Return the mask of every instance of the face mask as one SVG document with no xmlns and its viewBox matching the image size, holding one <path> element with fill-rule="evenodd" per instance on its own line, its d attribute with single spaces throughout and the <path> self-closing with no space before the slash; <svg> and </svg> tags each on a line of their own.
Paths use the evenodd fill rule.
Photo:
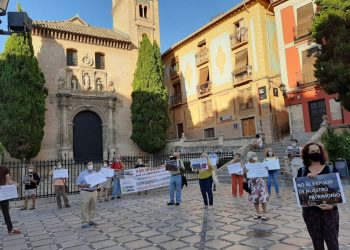
<svg viewBox="0 0 350 250">
<path fill-rule="evenodd" d="M 256 162 L 257 160 L 258 162 L 258 157 L 253 157 L 252 159 Z"/>
<path fill-rule="evenodd" d="M 62 168 L 62 166 L 61 165 L 57 165 L 57 168 Z"/>
<path fill-rule="evenodd" d="M 292 143 L 292 145 L 294 148 L 297 144 L 296 143 Z"/>
<path fill-rule="evenodd" d="M 93 170 L 93 165 L 88 165 L 87 168 L 90 172 L 91 171 Z"/>
<path fill-rule="evenodd" d="M 105 167 L 109 166 L 105 163 L 102 165 Z"/>
<path fill-rule="evenodd" d="M 309 154 L 309 159 L 314 162 L 320 162 L 322 158 L 322 157 L 321 153 L 311 153 L 313 154 Z"/>
<path fill-rule="evenodd" d="M 28 169 L 28 172 L 31 173 L 33 172 L 33 169 Z"/>
<path fill-rule="evenodd" d="M 273 152 L 268 152 L 269 157 L 270 156 L 273 156 Z"/>
</svg>

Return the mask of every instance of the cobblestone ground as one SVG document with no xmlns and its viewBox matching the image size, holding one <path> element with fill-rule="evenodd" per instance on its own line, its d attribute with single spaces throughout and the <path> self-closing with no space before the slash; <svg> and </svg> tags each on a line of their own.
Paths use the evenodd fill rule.
<svg viewBox="0 0 350 250">
<path fill-rule="evenodd" d="M 183 190 L 183 202 L 180 207 L 166 206 L 168 197 L 166 189 L 154 190 L 147 195 L 126 195 L 119 199 L 113 201 L 98 203 L 96 218 L 97 226 L 86 229 L 81 229 L 79 195 L 69 196 L 72 207 L 59 210 L 55 204 L 39 205 L 36 210 L 21 211 L 17 208 L 12 208 L 11 212 L 15 227 L 23 230 L 23 234 L 14 236 L 7 236 L 6 228 L 1 218 L 2 225 L 0 229 L 0 249 L 8 250 L 27 249 L 45 250 L 56 249 L 74 249 L 78 250 L 99 249 L 215 249 L 247 250 L 252 249 L 290 250 L 295 249 L 312 249 L 310 240 L 301 216 L 301 210 L 296 207 L 294 194 L 290 189 L 284 188 L 282 192 L 283 197 L 279 199 L 272 197 L 268 207 L 269 220 L 265 222 L 253 219 L 254 210 L 245 197 L 241 199 L 233 199 L 230 194 L 230 185 L 220 185 L 214 195 L 214 208 L 209 210 L 203 209 L 202 200 L 199 190 L 199 186 L 193 183 Z M 350 209 L 348 204 L 340 205 L 341 222 L 340 227 L 340 237 L 341 249 L 350 249 Z M 349 186 L 345 186 L 348 201 L 350 194 Z"/>
</svg>

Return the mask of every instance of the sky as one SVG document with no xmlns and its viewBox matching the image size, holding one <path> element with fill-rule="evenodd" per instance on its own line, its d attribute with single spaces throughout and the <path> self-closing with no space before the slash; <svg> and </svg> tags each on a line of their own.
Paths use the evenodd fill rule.
<svg viewBox="0 0 350 250">
<path fill-rule="evenodd" d="M 198 29 L 207 23 L 213 18 L 219 14 L 228 10 L 237 4 L 240 0 L 159 0 L 159 6 L 161 37 L 161 51 L 164 52 L 173 45 Z M 21 4 L 22 9 L 27 12 L 30 17 L 34 20 L 66 20 L 78 14 L 83 19 L 90 25 L 98 27 L 112 28 L 112 19 L 111 12 L 112 0 L 15 0 L 10 0 L 7 11 L 17 11 L 17 1 Z M 2 16 L 1 19 L 0 29 L 7 30 L 7 16 Z M 0 34 L 0 51 L 3 51 L 4 45 L 8 37 Z"/>
</svg>

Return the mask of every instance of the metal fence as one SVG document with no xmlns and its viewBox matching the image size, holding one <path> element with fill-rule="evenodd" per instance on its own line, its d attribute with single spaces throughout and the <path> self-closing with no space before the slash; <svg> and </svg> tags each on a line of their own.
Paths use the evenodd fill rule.
<svg viewBox="0 0 350 250">
<path fill-rule="evenodd" d="M 50 173 L 55 166 L 58 160 L 50 160 L 48 161 L 34 161 L 30 163 L 34 166 L 34 170 L 40 177 L 40 183 L 37 189 L 37 196 L 42 198 L 47 197 L 53 197 L 54 195 L 53 179 Z M 129 156 L 121 156 L 121 160 L 123 163 L 125 169 L 129 169 L 134 168 L 138 159 L 142 159 L 144 164 L 147 166 L 159 166 L 165 163 L 165 160 L 169 159 L 170 154 L 149 155 L 137 156 L 133 155 Z M 73 160 L 60 160 L 62 167 L 68 169 L 69 175 L 67 183 L 69 191 L 69 194 L 74 194 L 79 193 L 79 189 L 75 184 L 80 172 L 84 170 L 85 166 L 81 163 L 77 163 Z M 10 177 L 19 184 L 19 199 L 24 199 L 24 184 L 22 184 L 22 177 L 26 175 L 26 165 L 22 164 L 19 162 L 10 162 L 8 163 L 3 163 L 10 169 Z M 202 153 L 187 153 L 185 154 L 181 154 L 181 158 L 183 161 L 185 166 L 185 170 L 184 174 L 188 181 L 198 180 L 198 174 L 192 171 L 190 165 L 190 159 L 199 158 Z M 218 152 L 217 154 L 219 158 L 218 168 L 220 167 L 233 158 L 233 152 Z M 102 162 L 94 162 L 94 170 L 99 171 L 102 165 Z"/>
</svg>

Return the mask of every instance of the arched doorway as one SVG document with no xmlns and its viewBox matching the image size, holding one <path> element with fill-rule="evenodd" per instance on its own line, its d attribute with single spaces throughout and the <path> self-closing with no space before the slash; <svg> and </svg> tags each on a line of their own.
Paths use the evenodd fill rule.
<svg viewBox="0 0 350 250">
<path fill-rule="evenodd" d="M 102 123 L 100 117 L 96 113 L 89 111 L 82 111 L 75 116 L 73 120 L 73 148 L 74 160 L 77 162 L 83 162 L 87 160 L 96 161 L 102 161 L 103 157 L 102 127 Z"/>
</svg>

